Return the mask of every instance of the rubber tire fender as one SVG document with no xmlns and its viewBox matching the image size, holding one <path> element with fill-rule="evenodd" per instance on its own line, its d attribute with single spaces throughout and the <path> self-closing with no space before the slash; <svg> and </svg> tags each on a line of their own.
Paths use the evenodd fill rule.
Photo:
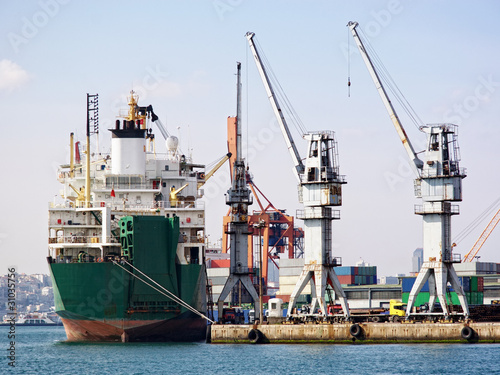
<svg viewBox="0 0 500 375">
<path fill-rule="evenodd" d="M 211 325 L 209 324 L 207 325 L 206 334 L 206 343 L 211 343 Z"/>
<path fill-rule="evenodd" d="M 461 336 L 463 339 L 468 340 L 472 339 L 474 336 L 474 330 L 470 327 L 468 326 L 464 326 L 461 331 Z"/>
<path fill-rule="evenodd" d="M 350 326 L 349 331 L 352 336 L 357 338 L 361 336 L 363 331 L 360 325 L 356 323 Z"/>
<path fill-rule="evenodd" d="M 261 342 L 263 338 L 263 334 L 260 330 L 256 329 L 251 329 L 248 334 L 248 338 L 251 343 L 256 344 L 257 344 Z"/>
</svg>

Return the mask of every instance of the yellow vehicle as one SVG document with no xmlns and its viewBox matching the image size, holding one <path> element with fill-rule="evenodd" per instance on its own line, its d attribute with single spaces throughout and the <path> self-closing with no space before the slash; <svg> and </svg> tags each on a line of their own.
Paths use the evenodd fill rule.
<svg viewBox="0 0 500 375">
<path fill-rule="evenodd" d="M 404 317 L 406 313 L 406 310 L 407 304 L 400 302 L 402 301 L 394 300 L 390 300 L 390 306 L 389 315 L 392 316 Z"/>
</svg>

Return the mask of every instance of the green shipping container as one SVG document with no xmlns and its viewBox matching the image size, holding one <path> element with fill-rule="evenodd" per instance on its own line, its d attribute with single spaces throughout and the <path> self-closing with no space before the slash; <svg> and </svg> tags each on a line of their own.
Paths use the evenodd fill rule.
<svg viewBox="0 0 500 375">
<path fill-rule="evenodd" d="M 478 277 L 471 277 L 471 281 L 470 290 L 472 292 L 477 292 L 478 290 Z"/>
<path fill-rule="evenodd" d="M 482 293 L 477 292 L 473 293 L 474 292 L 465 293 L 468 304 L 483 304 L 483 298 Z M 420 292 L 417 296 L 415 300 L 415 306 L 419 306 L 429 302 L 430 294 L 429 292 Z M 450 297 L 451 299 L 451 305 L 460 305 L 460 302 L 456 293 L 457 292 L 452 292 L 447 294 L 446 298 L 449 305 L 450 303 Z M 402 303 L 408 303 L 409 296 L 409 292 L 405 292 L 407 293 L 402 293 Z M 439 302 L 439 298 L 437 298 L 435 302 Z"/>
</svg>

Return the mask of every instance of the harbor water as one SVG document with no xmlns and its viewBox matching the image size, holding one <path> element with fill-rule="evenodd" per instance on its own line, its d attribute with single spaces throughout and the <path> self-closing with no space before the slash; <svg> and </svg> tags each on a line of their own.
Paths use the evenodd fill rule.
<svg viewBox="0 0 500 375">
<path fill-rule="evenodd" d="M 9 352 L 8 327 L 0 327 L 0 346 L 2 350 L 0 361 L 0 374 L 209 374 L 339 374 L 500 374 L 498 363 L 500 344 L 419 344 L 375 345 L 289 344 L 259 345 L 243 344 L 225 345 L 195 343 L 68 343 L 63 327 L 27 327 L 17 326 L 15 333 L 15 369 L 8 365 L 9 360 L 5 354 Z"/>
</svg>

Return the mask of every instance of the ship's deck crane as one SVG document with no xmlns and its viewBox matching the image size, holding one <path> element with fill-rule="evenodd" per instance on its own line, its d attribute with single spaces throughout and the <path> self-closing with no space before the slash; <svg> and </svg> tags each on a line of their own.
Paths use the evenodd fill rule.
<svg viewBox="0 0 500 375">
<path fill-rule="evenodd" d="M 169 134 L 166 128 L 161 121 L 158 116 L 154 113 L 152 105 L 145 107 L 136 107 L 139 114 L 144 116 L 147 114 L 153 123 L 155 123 L 163 137 L 166 142 L 167 148 L 170 152 L 174 150 L 173 154 L 170 156 L 182 155 L 182 151 L 178 147 L 178 138 Z M 154 135 L 150 135 L 153 137 L 154 139 Z"/>
<path fill-rule="evenodd" d="M 253 39 L 255 34 L 248 31 L 246 35 L 260 75 L 294 164 L 294 173 L 299 183 L 299 201 L 305 205 L 304 210 L 299 211 L 297 217 L 304 220 L 305 265 L 290 298 L 288 310 L 288 316 L 292 315 L 296 299 L 301 293 L 306 285 L 310 282 L 312 298 L 311 311 L 315 309 L 318 303 L 322 317 L 327 315 L 325 295 L 327 284 L 332 286 L 342 306 L 345 318 L 349 318 L 350 315 L 345 294 L 334 271 L 334 266 L 339 265 L 339 258 L 332 257 L 332 220 L 340 218 L 338 211 L 333 211 L 330 206 L 341 206 L 341 187 L 345 182 L 345 176 L 339 175 L 338 158 L 335 138 L 333 131 L 323 131 L 305 134 L 304 138 L 308 141 L 308 154 L 304 165 L 298 152 L 262 61 Z"/>
<path fill-rule="evenodd" d="M 200 189 L 215 173 L 226 161 L 230 159 L 232 155 L 231 153 L 227 153 L 221 160 L 217 162 L 213 168 L 207 173 L 205 174 L 204 179 L 203 181 L 198 182 L 198 189 Z"/>
<path fill-rule="evenodd" d="M 466 319 L 469 314 L 468 305 L 462 288 L 452 264 L 457 261 L 452 253 L 451 234 L 451 216 L 458 213 L 458 206 L 452 206 L 450 202 L 462 200 L 461 181 L 466 176 L 465 171 L 459 168 L 459 158 L 458 145 L 456 137 L 456 125 L 448 124 L 436 124 L 421 126 L 420 130 L 427 133 L 427 146 L 424 156 L 424 163 L 419 159 L 412 146 L 388 96 L 371 59 L 357 31 L 358 22 L 349 22 L 348 25 L 383 102 L 391 118 L 410 159 L 417 176 L 415 183 L 415 193 L 418 198 L 422 198 L 423 206 L 416 206 L 415 213 L 423 216 L 424 261 L 410 294 L 407 306 L 406 317 L 410 317 L 416 296 L 428 279 L 430 296 L 429 305 L 432 311 L 437 296 L 443 309 L 443 315 L 448 319 L 449 313 L 445 295 L 448 281 L 457 293 Z"/>
<path fill-rule="evenodd" d="M 170 135 L 161 121 L 158 116 L 154 113 L 152 105 L 150 105 L 142 109 L 148 112 L 151 116 L 151 121 L 155 123 L 160 131 L 164 139 L 167 140 L 170 136 Z"/>
</svg>

